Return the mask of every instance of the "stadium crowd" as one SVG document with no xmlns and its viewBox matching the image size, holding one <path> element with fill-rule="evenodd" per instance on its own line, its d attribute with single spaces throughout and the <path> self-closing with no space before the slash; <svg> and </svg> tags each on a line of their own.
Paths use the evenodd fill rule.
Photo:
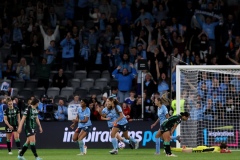
<svg viewBox="0 0 240 160">
<path fill-rule="evenodd" d="M 0 40 L 1 70 L 0 74 L 1 82 L 1 102 L 3 106 L 8 95 L 12 96 L 16 105 L 22 110 L 31 100 L 36 95 L 41 101 L 39 108 L 39 119 L 44 120 L 55 119 L 61 121 L 67 120 L 67 104 L 78 104 L 80 99 L 88 97 L 90 101 L 91 120 L 100 120 L 100 116 L 95 108 L 99 106 L 104 106 L 107 96 L 116 95 L 128 120 L 140 119 L 142 115 L 141 105 L 142 97 L 144 101 L 144 120 L 155 120 L 157 109 L 153 102 L 156 97 L 165 97 L 165 104 L 173 115 L 176 114 L 175 101 L 169 101 L 169 94 L 175 95 L 176 85 L 176 65 L 224 65 L 233 64 L 240 65 L 240 10 L 238 1 L 230 0 L 54 0 L 50 1 L 44 0 L 5 0 L 0 2 Z M 202 73 L 197 87 L 198 97 L 197 103 L 192 101 L 190 93 L 182 91 L 183 108 L 191 113 L 191 118 L 195 120 L 211 120 L 230 117 L 238 119 L 240 111 L 239 107 L 240 77 L 224 76 L 224 79 Z M 148 70 L 138 71 L 138 60 L 147 60 Z M 144 95 L 141 95 L 141 77 L 142 71 L 144 76 Z M 188 81 L 186 83 L 192 88 L 196 87 Z M 227 95 L 223 93 L 232 93 Z"/>
</svg>

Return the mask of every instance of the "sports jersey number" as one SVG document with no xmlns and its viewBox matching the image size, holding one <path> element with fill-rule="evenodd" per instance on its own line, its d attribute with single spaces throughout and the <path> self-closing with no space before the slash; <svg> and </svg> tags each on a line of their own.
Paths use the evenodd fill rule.
<svg viewBox="0 0 240 160">
<path fill-rule="evenodd" d="M 8 127 L 7 132 L 11 132 L 13 131 L 9 128 Z"/>
<path fill-rule="evenodd" d="M 32 129 L 32 133 L 35 133 L 35 129 Z"/>
</svg>

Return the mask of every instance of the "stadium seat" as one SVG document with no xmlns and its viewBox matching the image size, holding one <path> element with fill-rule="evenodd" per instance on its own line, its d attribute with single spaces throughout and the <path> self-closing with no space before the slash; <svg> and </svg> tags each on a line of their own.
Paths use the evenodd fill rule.
<svg viewBox="0 0 240 160">
<path fill-rule="evenodd" d="M 41 98 L 41 96 L 45 94 L 45 88 L 41 87 L 42 88 L 35 88 L 33 91 L 33 95 L 39 98 Z"/>
<path fill-rule="evenodd" d="M 71 79 L 69 83 L 70 83 L 70 87 L 73 87 L 75 89 L 79 87 L 80 87 L 80 79 L 74 78 L 75 79 Z"/>
<path fill-rule="evenodd" d="M 115 86 L 113 87 L 118 87 L 118 81 L 115 79 L 111 79 L 109 83 L 109 86 L 111 87 Z"/>
<path fill-rule="evenodd" d="M 112 87 L 107 86 L 103 88 L 102 91 L 103 94 L 106 93 L 109 95 L 111 88 Z"/>
<path fill-rule="evenodd" d="M 30 66 L 30 78 L 32 79 L 36 78 L 36 66 L 37 65 L 33 64 L 28 65 Z"/>
<path fill-rule="evenodd" d="M 81 87 L 83 87 L 89 90 L 89 88 L 94 86 L 94 79 L 88 78 L 84 79 L 81 81 Z"/>
<path fill-rule="evenodd" d="M 58 73 L 58 71 L 51 71 L 49 79 L 51 79 L 52 80 L 54 75 Z"/>
<path fill-rule="evenodd" d="M 83 87 L 78 87 L 80 88 L 76 88 L 75 92 L 73 93 L 79 95 L 81 99 L 82 98 L 86 98 L 88 94 L 88 89 L 87 89 Z"/>
<path fill-rule="evenodd" d="M 69 96 L 67 100 L 68 103 L 72 101 L 73 99 L 74 101 L 74 95 L 69 95 Z M 75 93 L 75 92 L 74 91 L 74 93 Z"/>
<path fill-rule="evenodd" d="M 97 95 L 101 95 L 102 93 L 102 91 L 100 87 L 99 87 L 93 86 L 95 87 L 91 87 L 89 90 L 89 95 L 93 95 L 93 94 Z"/>
<path fill-rule="evenodd" d="M 21 91 L 20 89 L 18 93 L 20 97 L 21 96 L 22 96 L 26 99 L 29 99 L 32 95 L 33 97 L 33 93 L 32 88 L 23 88 Z"/>
<path fill-rule="evenodd" d="M 86 79 L 87 78 L 87 74 L 86 70 L 78 70 L 74 72 L 74 78 L 82 80 L 82 79 Z"/>
<path fill-rule="evenodd" d="M 103 72 L 102 70 L 101 77 L 102 78 L 106 78 L 109 82 L 111 78 L 109 71 L 108 70 L 104 70 Z"/>
<path fill-rule="evenodd" d="M 100 78 L 101 76 L 101 72 L 98 70 L 93 70 L 88 73 L 88 78 L 91 78 L 95 80 L 96 79 Z"/>
<path fill-rule="evenodd" d="M 100 78 L 95 80 L 95 85 L 96 87 L 100 87 L 102 89 L 108 85 L 108 79 L 104 78 Z"/>
<path fill-rule="evenodd" d="M 10 57 L 11 61 L 12 59 L 13 64 L 18 63 L 18 56 L 16 55 L 11 54 Z"/>
<path fill-rule="evenodd" d="M 61 91 L 60 95 L 62 96 L 66 96 L 67 98 L 71 95 L 73 95 L 74 89 L 73 87 L 65 87 L 61 89 Z"/>
<path fill-rule="evenodd" d="M 69 80 L 73 78 L 73 72 L 71 71 L 64 71 L 63 73 L 67 78 Z"/>
<path fill-rule="evenodd" d="M 60 91 L 60 89 L 56 87 L 49 87 L 47 91 L 47 95 L 49 98 L 53 98 L 54 100 L 55 96 L 59 95 Z"/>
<path fill-rule="evenodd" d="M 36 87 L 37 89 L 38 80 L 36 79 L 29 79 L 31 80 L 27 80 L 25 83 L 25 87 L 27 88 L 31 88 L 33 91 Z"/>
<path fill-rule="evenodd" d="M 14 88 L 18 88 L 19 91 L 23 89 L 25 86 L 25 80 L 17 79 L 19 80 L 13 80 L 12 83 L 12 87 Z"/>
</svg>

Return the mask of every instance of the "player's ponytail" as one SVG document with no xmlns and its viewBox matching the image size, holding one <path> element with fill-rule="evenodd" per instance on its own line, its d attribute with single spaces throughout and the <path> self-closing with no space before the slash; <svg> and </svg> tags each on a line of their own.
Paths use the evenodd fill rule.
<svg viewBox="0 0 240 160">
<path fill-rule="evenodd" d="M 189 112 L 181 112 L 180 115 L 182 116 L 189 117 L 190 116 Z"/>
</svg>

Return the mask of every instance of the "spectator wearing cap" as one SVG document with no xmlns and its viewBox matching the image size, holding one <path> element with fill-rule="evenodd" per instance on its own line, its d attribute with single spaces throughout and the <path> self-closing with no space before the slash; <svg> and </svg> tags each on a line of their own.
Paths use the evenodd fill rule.
<svg viewBox="0 0 240 160">
<path fill-rule="evenodd" d="M 72 71 L 73 69 L 74 52 L 74 47 L 76 43 L 72 37 L 71 33 L 69 32 L 68 32 L 65 38 L 66 39 L 63 39 L 60 43 L 60 44 L 62 47 L 63 48 L 62 53 L 62 64 L 63 70 L 67 70 L 67 66 L 68 68 L 68 70 Z"/>
<path fill-rule="evenodd" d="M 129 97 L 129 92 L 131 91 L 132 87 L 132 82 L 135 77 L 136 77 L 136 73 L 137 74 L 135 69 L 131 63 L 132 73 L 129 73 L 127 69 L 125 67 L 122 72 L 123 73 L 119 73 L 119 71 L 121 68 L 121 66 L 119 66 L 114 70 L 112 74 L 113 78 L 114 78 L 118 80 L 118 98 L 120 103 L 124 102 L 125 98 Z"/>
<path fill-rule="evenodd" d="M 64 105 L 64 102 L 61 98 L 58 103 L 58 108 L 56 112 L 55 110 L 54 117 L 57 121 L 65 121 L 69 118 L 67 117 L 68 115 L 67 107 Z"/>
<path fill-rule="evenodd" d="M 124 68 L 126 68 L 130 74 L 132 72 L 132 68 L 130 67 L 131 63 L 129 62 L 129 58 L 128 54 L 124 53 L 122 57 L 122 60 L 119 64 L 119 66 L 122 68 L 118 71 L 121 72 L 122 72 Z"/>
</svg>

